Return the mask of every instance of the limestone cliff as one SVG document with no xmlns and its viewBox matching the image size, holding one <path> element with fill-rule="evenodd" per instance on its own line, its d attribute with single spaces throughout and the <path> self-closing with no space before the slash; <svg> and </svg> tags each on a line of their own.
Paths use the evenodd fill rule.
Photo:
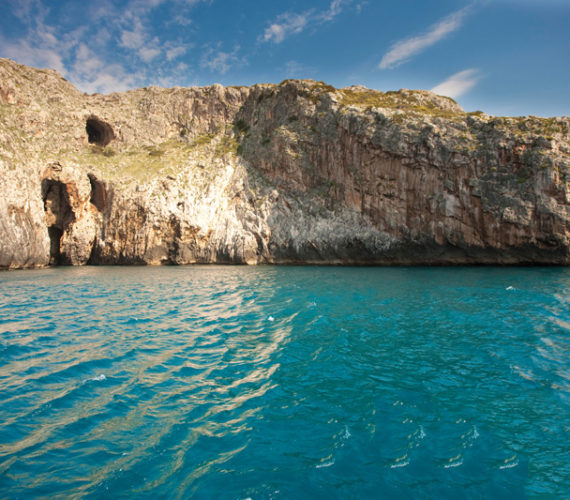
<svg viewBox="0 0 570 500">
<path fill-rule="evenodd" d="M 566 118 L 494 118 L 479 112 L 466 114 L 453 100 L 424 91 L 381 92 L 358 87 L 336 89 L 315 81 L 293 81 L 249 87 L 149 88 L 108 95 L 85 95 L 53 71 L 32 69 L 5 59 L 0 60 L 0 172 L 4 194 L 0 200 L 0 268 L 42 267 L 50 264 L 325 263 L 386 264 L 570 264 L 570 120 Z"/>
</svg>

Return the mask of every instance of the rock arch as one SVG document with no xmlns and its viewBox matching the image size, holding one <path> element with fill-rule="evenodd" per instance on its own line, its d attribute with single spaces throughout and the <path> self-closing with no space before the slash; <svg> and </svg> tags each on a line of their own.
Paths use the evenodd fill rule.
<svg viewBox="0 0 570 500">
<path fill-rule="evenodd" d="M 94 144 L 104 147 L 110 143 L 115 137 L 112 127 L 107 123 L 101 120 L 92 114 L 86 121 L 86 130 L 88 137 L 88 142 Z"/>
</svg>

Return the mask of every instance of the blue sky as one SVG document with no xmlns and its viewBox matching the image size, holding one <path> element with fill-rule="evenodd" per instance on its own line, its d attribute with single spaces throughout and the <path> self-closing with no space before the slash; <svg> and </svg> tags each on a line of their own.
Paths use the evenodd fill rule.
<svg viewBox="0 0 570 500">
<path fill-rule="evenodd" d="M 286 78 L 313 78 L 340 87 L 356 84 L 383 90 L 406 88 L 432 90 L 455 98 L 467 110 L 481 110 L 494 115 L 570 115 L 570 0 L 316 0 L 312 1 L 178 0 L 0 0 L 0 55 L 25 64 L 56 69 L 82 91 L 104 93 L 149 85 L 172 86 L 208 85 L 215 82 L 225 85 L 250 85 L 256 83 L 279 82 Z"/>
</svg>

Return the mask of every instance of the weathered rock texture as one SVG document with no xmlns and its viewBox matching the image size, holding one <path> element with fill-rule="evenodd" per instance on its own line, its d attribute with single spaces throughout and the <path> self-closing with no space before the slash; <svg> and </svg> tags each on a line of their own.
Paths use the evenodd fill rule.
<svg viewBox="0 0 570 500">
<path fill-rule="evenodd" d="M 466 114 L 453 100 L 424 91 L 379 92 L 359 87 L 335 89 L 317 81 L 292 81 L 248 87 L 148 88 L 112 95 L 85 95 L 53 71 L 32 69 L 5 59 L 0 60 L 0 173 L 4 193 L 0 200 L 0 268 L 40 267 L 53 264 L 322 263 L 349 264 L 570 264 L 570 120 L 566 118 L 494 118 L 479 112 Z"/>
</svg>

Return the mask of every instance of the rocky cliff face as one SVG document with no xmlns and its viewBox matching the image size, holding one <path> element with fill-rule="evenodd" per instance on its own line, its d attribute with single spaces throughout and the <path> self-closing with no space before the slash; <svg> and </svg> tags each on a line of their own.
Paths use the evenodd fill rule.
<svg viewBox="0 0 570 500">
<path fill-rule="evenodd" d="M 40 267 L 51 264 L 324 263 L 386 264 L 536 263 L 569 265 L 570 261 L 570 120 L 566 118 L 494 118 L 481 113 L 466 113 L 452 100 L 423 91 L 380 92 L 358 87 L 335 89 L 317 81 L 295 81 L 239 88 L 208 87 L 163 89 L 149 88 L 112 95 L 83 95 L 53 71 L 38 70 L 0 59 L 0 174 L 4 193 L 0 200 L 0 268 Z"/>
</svg>

